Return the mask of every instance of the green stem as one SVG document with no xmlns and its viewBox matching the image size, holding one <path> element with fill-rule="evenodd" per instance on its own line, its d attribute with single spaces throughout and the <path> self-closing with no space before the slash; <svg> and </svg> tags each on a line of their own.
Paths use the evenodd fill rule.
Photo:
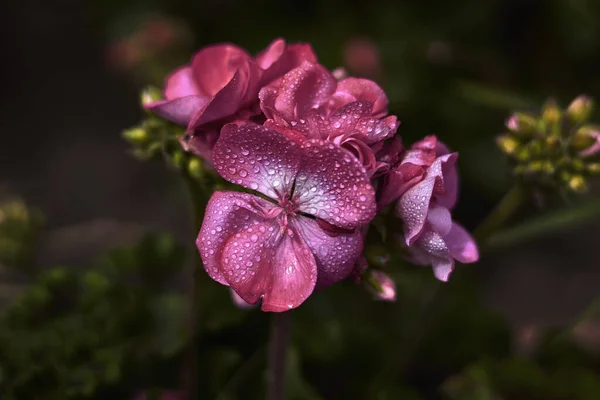
<svg viewBox="0 0 600 400">
<path fill-rule="evenodd" d="M 200 280 L 202 276 L 203 268 L 202 261 L 198 251 L 194 248 L 194 264 L 192 284 L 190 299 L 188 326 L 189 340 L 189 347 L 184 367 L 184 387 L 187 394 L 187 400 L 194 400 L 198 399 L 198 388 L 197 384 L 198 368 L 198 346 L 200 305 Z M 187 172 L 183 172 L 183 177 L 187 187 L 194 212 L 194 235 L 197 235 L 201 227 L 203 221 L 206 204 L 205 192 L 203 187 L 192 177 Z"/>
<path fill-rule="evenodd" d="M 520 184 L 515 184 L 503 197 L 492 211 L 481 223 L 474 231 L 474 236 L 480 245 L 483 245 L 492 234 L 512 217 L 522 204 L 526 198 L 527 192 L 525 187 Z"/>
<path fill-rule="evenodd" d="M 291 326 L 291 311 L 287 311 L 274 314 L 273 317 L 271 332 L 269 340 L 268 359 L 268 377 L 267 400 L 285 400 L 285 395 L 286 371 L 287 357 L 290 340 Z"/>
</svg>

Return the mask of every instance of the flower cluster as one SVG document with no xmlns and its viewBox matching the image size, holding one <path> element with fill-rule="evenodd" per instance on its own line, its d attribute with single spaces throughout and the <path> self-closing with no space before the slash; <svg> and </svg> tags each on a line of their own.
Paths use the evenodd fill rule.
<svg viewBox="0 0 600 400">
<path fill-rule="evenodd" d="M 548 101 L 539 116 L 518 112 L 510 116 L 506 123 L 508 132 L 497 139 L 498 145 L 514 164 L 514 172 L 521 180 L 538 185 L 543 188 L 558 189 L 567 189 L 574 192 L 584 192 L 587 188 L 587 177 L 600 175 L 600 127 L 590 124 L 588 120 L 592 110 L 592 100 L 585 96 L 579 96 L 563 111 L 553 100 Z"/>
<path fill-rule="evenodd" d="M 186 149 L 210 162 L 218 174 L 227 181 L 245 188 L 245 192 L 216 191 L 208 202 L 203 223 L 196 242 L 206 270 L 213 280 L 230 287 L 245 303 L 254 304 L 260 300 L 264 311 L 284 311 L 299 306 L 318 288 L 324 288 L 364 269 L 363 244 L 369 224 L 388 204 L 396 203 L 396 213 L 403 225 L 407 256 L 415 263 L 433 265 L 437 278 L 447 280 L 455 261 L 472 262 L 478 259 L 477 247 L 464 228 L 452 221 L 449 211 L 456 202 L 458 180 L 455 164 L 457 157 L 432 135 L 406 150 L 396 132 L 400 122 L 387 112 L 388 100 L 382 88 L 369 79 L 336 76 L 318 62 L 310 46 L 305 44 L 287 44 L 279 38 L 255 58 L 234 45 L 224 44 L 204 48 L 197 53 L 190 64 L 177 70 L 168 78 L 163 100 L 151 102 L 146 107 L 165 118 L 187 127 L 187 134 L 181 142 Z M 390 291 L 385 298 L 394 299 Z"/>
</svg>

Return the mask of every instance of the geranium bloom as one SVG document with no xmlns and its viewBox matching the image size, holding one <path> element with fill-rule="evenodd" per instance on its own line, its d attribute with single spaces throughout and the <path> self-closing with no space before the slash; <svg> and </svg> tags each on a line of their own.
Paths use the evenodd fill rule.
<svg viewBox="0 0 600 400">
<path fill-rule="evenodd" d="M 382 145 L 384 140 L 393 136 L 399 124 L 395 116 L 386 116 L 388 102 L 384 92 L 375 82 L 366 79 L 344 78 L 338 82 L 331 72 L 320 65 L 305 61 L 298 67 L 261 89 L 259 95 L 263 112 L 268 119 L 265 125 L 281 132 L 298 143 L 312 139 L 320 139 L 332 142 L 351 152 L 365 167 L 369 175 L 373 175 L 380 167 L 375 155 Z"/>
<path fill-rule="evenodd" d="M 389 172 L 378 203 L 383 206 L 399 198 L 396 207 L 397 215 L 403 220 L 404 240 L 409 250 L 411 261 L 421 265 L 433 265 L 435 277 L 446 282 L 454 267 L 454 259 L 466 264 L 477 261 L 479 256 L 477 247 L 473 239 L 464 228 L 452 220 L 450 211 L 456 203 L 458 190 L 458 176 L 455 165 L 458 153 L 450 153 L 446 146 L 439 142 L 435 136 L 429 136 L 416 144 L 405 153 L 400 163 Z"/>
<path fill-rule="evenodd" d="M 195 133 L 194 137 L 188 137 L 188 141 L 196 139 L 202 142 L 199 144 L 184 142 L 190 150 L 201 149 L 199 155 L 205 157 L 205 147 L 210 148 L 216 139 L 216 133 L 207 139 L 202 136 L 204 132 L 217 133 L 224 124 L 236 120 L 246 120 L 261 113 L 258 104 L 258 93 L 261 87 L 295 67 L 305 60 L 316 62 L 316 58 L 309 44 L 297 44 L 287 45 L 283 39 L 273 41 L 263 52 L 252 58 L 244 49 L 231 44 L 219 44 L 206 47 L 195 54 L 190 64 L 179 68 L 167 78 L 164 94 L 165 100 L 157 101 L 144 106 L 162 117 L 181 125 L 186 125 L 190 131 Z"/>
<path fill-rule="evenodd" d="M 298 144 L 279 133 L 258 125 L 249 123 L 241 126 L 231 124 L 224 127 L 213 151 L 213 162 L 216 170 L 224 179 L 267 196 L 269 200 L 252 194 L 221 191 L 215 192 L 209 201 L 202 227 L 196 242 L 206 270 L 213 279 L 230 287 L 247 303 L 254 304 L 262 298 L 262 310 L 267 311 L 284 311 L 298 306 L 311 294 L 316 286 L 326 286 L 349 276 L 362 250 L 363 242 L 359 227 L 370 222 L 376 213 L 374 191 L 363 168 L 355 158 L 334 144 L 315 139 Z"/>
</svg>

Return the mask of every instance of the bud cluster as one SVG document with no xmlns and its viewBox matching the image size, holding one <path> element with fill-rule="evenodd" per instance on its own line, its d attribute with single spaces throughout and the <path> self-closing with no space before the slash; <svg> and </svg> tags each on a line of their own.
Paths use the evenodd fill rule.
<svg viewBox="0 0 600 400">
<path fill-rule="evenodd" d="M 589 125 L 588 120 L 593 108 L 592 100 L 585 96 L 578 96 L 566 110 L 560 108 L 553 100 L 549 100 L 544 106 L 539 116 L 518 112 L 509 117 L 506 123 L 508 132 L 498 138 L 497 142 L 502 151 L 510 158 L 514 166 L 514 173 L 523 180 L 544 187 L 555 189 L 565 189 L 578 193 L 586 191 L 588 177 L 600 175 L 600 126 Z"/>
<path fill-rule="evenodd" d="M 149 111 L 145 111 L 146 117 L 138 125 L 124 131 L 122 136 L 133 146 L 133 154 L 140 159 L 147 160 L 161 155 L 165 157 L 169 163 L 179 169 L 186 170 L 189 175 L 197 179 L 201 179 L 204 170 L 203 163 L 201 159 L 185 151 L 181 146 L 180 141 L 185 135 L 185 130 L 180 126 L 164 119 Z M 141 106 L 161 99 L 162 95 L 159 89 L 150 86 L 141 93 Z"/>
</svg>

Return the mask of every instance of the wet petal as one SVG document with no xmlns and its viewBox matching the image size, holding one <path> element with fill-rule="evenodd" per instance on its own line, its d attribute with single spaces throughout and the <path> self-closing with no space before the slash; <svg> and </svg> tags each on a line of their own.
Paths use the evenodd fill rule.
<svg viewBox="0 0 600 400">
<path fill-rule="evenodd" d="M 228 84 L 233 78 L 237 70 L 247 66 L 249 62 L 253 62 L 249 54 L 239 47 L 231 44 L 216 44 L 218 45 L 208 46 L 199 51 L 194 57 L 191 64 L 195 79 L 202 94 L 213 97 Z"/>
<path fill-rule="evenodd" d="M 446 208 L 438 205 L 434 205 L 428 210 L 427 220 L 434 230 L 442 236 L 446 236 L 450 232 L 453 223 L 450 211 Z"/>
<path fill-rule="evenodd" d="M 418 249 L 430 257 L 429 262 L 432 265 L 436 278 L 442 281 L 447 281 L 450 274 L 454 268 L 454 261 L 443 238 L 438 233 L 431 229 L 426 229 L 414 243 L 414 247 Z"/>
<path fill-rule="evenodd" d="M 303 239 L 312 252 L 316 261 L 318 272 L 318 279 L 317 283 L 318 287 L 325 287 L 346 278 L 353 272 L 355 263 L 362 252 L 363 246 L 362 236 L 358 230 L 348 232 L 346 231 L 335 232 L 323 230 L 315 220 L 303 216 L 299 216 L 292 220 L 293 226 Z"/>
<path fill-rule="evenodd" d="M 248 84 L 247 78 L 244 77 L 240 71 L 237 71 L 229 82 L 195 115 L 194 119 L 190 122 L 189 129 L 196 129 L 205 124 L 211 122 L 230 116 L 236 113 L 240 107 Z"/>
<path fill-rule="evenodd" d="M 256 124 L 248 124 L 240 126 L 232 124 L 225 126 L 221 131 L 220 137 L 214 147 L 212 156 L 215 169 L 224 179 L 249 189 L 256 190 L 276 200 L 287 198 L 291 190 L 293 182 L 296 177 L 302 157 L 302 152 L 299 145 L 288 139 L 281 134 Z"/>
<path fill-rule="evenodd" d="M 460 225 L 453 221 L 452 227 L 448 233 L 443 237 L 453 258 L 462 263 L 472 263 L 478 261 L 479 257 L 479 252 L 476 243 L 471 235 Z"/>
<path fill-rule="evenodd" d="M 203 109 L 210 100 L 208 97 L 194 95 L 192 96 L 181 97 L 173 100 L 165 100 L 149 103 L 144 106 L 147 109 L 168 120 L 180 125 L 188 125 L 190 122 L 199 111 Z"/>
<path fill-rule="evenodd" d="M 165 89 L 165 97 L 167 100 L 171 100 L 182 97 L 189 96 L 197 96 L 202 94 L 198 88 L 194 79 L 191 67 L 189 66 L 184 66 L 174 71 L 167 79 Z"/>
<path fill-rule="evenodd" d="M 397 204 L 396 209 L 398 216 L 402 219 L 406 245 L 411 246 L 419 236 L 425 225 L 433 192 L 436 182 L 436 178 L 430 177 L 423 180 L 405 192 L 400 198 Z"/>
<path fill-rule="evenodd" d="M 452 208 L 456 202 L 457 190 L 457 175 L 455 175 L 455 164 L 459 153 L 452 153 L 437 157 L 436 159 L 427 170 L 426 178 L 435 178 L 436 182 L 435 189 L 435 198 L 437 203 L 448 208 Z"/>
<path fill-rule="evenodd" d="M 387 112 L 388 99 L 381 87 L 374 82 L 367 79 L 349 77 L 338 82 L 337 88 L 335 93 L 332 97 L 330 103 L 330 108 L 335 109 L 354 101 L 367 101 L 373 103 L 372 115 L 376 117 L 383 117 Z"/>
<path fill-rule="evenodd" d="M 286 43 L 284 39 L 278 38 L 269 44 L 269 46 L 255 57 L 256 62 L 262 69 L 266 70 L 273 66 L 281 57 L 286 49 Z"/>
<path fill-rule="evenodd" d="M 391 170 L 386 176 L 378 203 L 380 208 L 384 207 L 400 197 L 409 189 L 421 181 L 426 173 L 423 167 L 409 163 L 405 163 L 399 165 Z"/>
<path fill-rule="evenodd" d="M 330 72 L 320 65 L 305 61 L 299 67 L 295 68 L 282 77 L 274 103 L 274 109 L 289 121 L 299 119 L 310 110 L 317 108 L 326 103 L 330 96 L 335 90 L 337 82 Z"/>
<path fill-rule="evenodd" d="M 437 202 L 441 205 L 450 209 L 452 209 L 456 203 L 458 196 L 459 182 L 458 173 L 456 165 L 457 153 L 455 153 L 454 159 L 444 163 L 442 167 L 442 171 L 444 179 L 444 185 L 445 191 L 444 195 L 437 198 Z M 451 153 L 448 147 L 443 143 L 438 141 L 436 147 L 436 153 L 438 157 L 447 155 Z"/>
<path fill-rule="evenodd" d="M 210 277 L 223 285 L 230 285 L 222 270 L 221 263 L 222 253 L 226 242 L 237 233 L 259 224 L 264 227 L 278 229 L 278 225 L 272 220 L 275 205 L 258 197 L 249 194 L 233 192 L 216 191 L 212 196 L 207 205 L 202 226 L 196 241 L 205 268 Z"/>
<path fill-rule="evenodd" d="M 263 230 L 250 228 L 230 238 L 223 251 L 222 262 L 224 274 L 231 286 L 242 299 L 250 304 L 254 304 L 262 297 L 262 310 L 278 312 L 285 311 L 298 306 L 314 291 L 317 275 L 315 260 L 306 245 L 297 234 L 290 230 L 286 232 Z"/>
<path fill-rule="evenodd" d="M 333 144 L 319 140 L 310 140 L 303 144 L 302 162 L 298 172 L 294 194 L 294 199 L 300 210 L 323 219 L 329 223 L 347 229 L 353 229 L 371 221 L 375 215 L 375 195 L 374 190 L 364 169 L 357 159 L 351 155 L 345 150 Z"/>
<path fill-rule="evenodd" d="M 342 147 L 352 153 L 365 169 L 368 176 L 371 176 L 377 167 L 377 163 L 374 154 L 372 150 L 368 145 L 361 141 L 355 138 L 351 137 L 342 143 Z"/>
<path fill-rule="evenodd" d="M 232 302 L 236 305 L 235 306 L 241 309 L 250 309 L 255 307 L 255 304 L 252 304 L 248 303 L 241 298 L 234 290 L 230 288 L 230 293 L 232 298 Z"/>
</svg>

